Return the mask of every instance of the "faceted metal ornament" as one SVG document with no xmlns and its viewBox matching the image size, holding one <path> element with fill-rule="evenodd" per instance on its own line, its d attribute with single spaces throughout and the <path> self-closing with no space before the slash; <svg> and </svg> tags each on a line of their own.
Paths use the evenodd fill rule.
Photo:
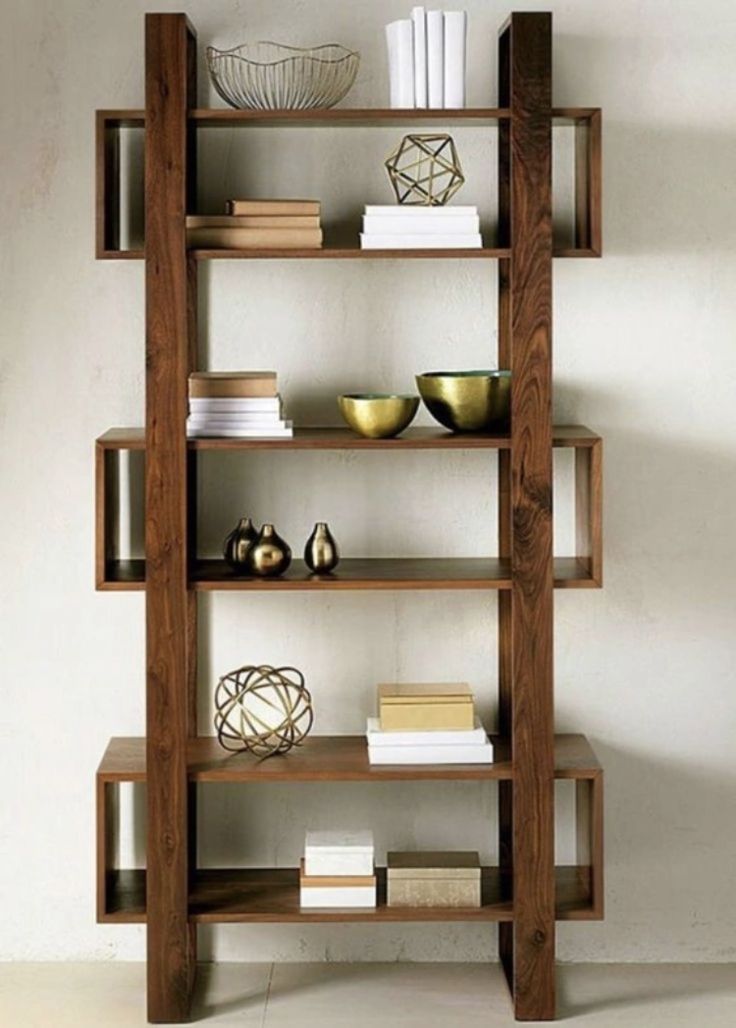
<svg viewBox="0 0 736 1028">
<path fill-rule="evenodd" d="M 451 136 L 447 134 L 409 134 L 403 138 L 397 149 L 386 159 L 385 166 L 399 204 L 412 205 L 439 206 L 446 204 L 465 182 L 455 145 Z"/>
</svg>

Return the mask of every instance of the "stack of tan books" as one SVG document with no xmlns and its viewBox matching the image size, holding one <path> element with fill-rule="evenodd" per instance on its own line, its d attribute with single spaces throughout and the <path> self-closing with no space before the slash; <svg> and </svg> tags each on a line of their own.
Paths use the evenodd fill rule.
<svg viewBox="0 0 736 1028">
<path fill-rule="evenodd" d="M 289 438 L 293 436 L 293 423 L 282 417 L 282 402 L 277 387 L 277 373 L 270 371 L 238 371 L 234 372 L 195 372 L 189 376 L 189 415 L 187 421 L 187 434 L 190 438 L 211 437 L 240 438 Z"/>
<path fill-rule="evenodd" d="M 323 235 L 320 219 L 320 200 L 232 200 L 228 202 L 226 215 L 189 215 L 186 220 L 188 246 L 192 248 L 245 250 L 254 249 L 316 249 L 322 247 Z"/>
<path fill-rule="evenodd" d="M 480 721 L 475 714 L 473 693 L 467 683 L 391 683 L 378 686 L 379 718 L 367 718 L 367 733 L 369 764 L 376 765 L 447 764 L 493 763 L 493 747 Z"/>
</svg>

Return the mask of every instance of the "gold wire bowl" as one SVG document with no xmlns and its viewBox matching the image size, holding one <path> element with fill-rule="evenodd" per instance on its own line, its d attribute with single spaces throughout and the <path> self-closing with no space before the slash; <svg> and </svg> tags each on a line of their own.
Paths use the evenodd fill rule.
<svg viewBox="0 0 736 1028">
<path fill-rule="evenodd" d="M 287 46 L 262 40 L 222 51 L 211 46 L 206 48 L 206 59 L 211 80 L 216 91 L 225 102 L 237 109 L 259 109 L 268 110 L 330 108 L 342 100 L 354 83 L 361 55 L 338 44 L 328 44 L 306 49 Z"/>
</svg>

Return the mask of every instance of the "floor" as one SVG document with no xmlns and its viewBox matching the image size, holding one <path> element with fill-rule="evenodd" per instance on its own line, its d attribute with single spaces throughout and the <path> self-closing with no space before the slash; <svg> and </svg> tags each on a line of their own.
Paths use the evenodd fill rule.
<svg viewBox="0 0 736 1028">
<path fill-rule="evenodd" d="M 203 965 L 199 974 L 192 1020 L 219 1026 L 273 1028 L 373 1028 L 510 1028 L 514 1023 L 499 966 L 472 964 L 320 964 Z M 732 965 L 561 965 L 558 972 L 559 1018 L 575 1028 L 732 1028 L 736 1023 L 736 967 Z M 9 1028 L 141 1028 L 144 1024 L 144 966 L 138 963 L 60 964 L 0 964 L 0 1026 Z"/>
</svg>

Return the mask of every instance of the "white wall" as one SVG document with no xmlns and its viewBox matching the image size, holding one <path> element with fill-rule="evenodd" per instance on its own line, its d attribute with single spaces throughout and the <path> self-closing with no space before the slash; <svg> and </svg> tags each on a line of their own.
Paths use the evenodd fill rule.
<svg viewBox="0 0 736 1028">
<path fill-rule="evenodd" d="M 728 960 L 736 955 L 734 600 L 736 232 L 736 92 L 733 88 L 736 7 L 727 0 L 700 2 L 559 0 L 555 4 L 555 103 L 604 107 L 605 258 L 555 263 L 556 418 L 588 424 L 605 435 L 605 590 L 556 596 L 557 727 L 587 732 L 606 768 L 607 921 L 559 928 L 559 953 L 566 959 Z M 93 438 L 110 426 L 141 423 L 143 406 L 143 267 L 136 263 L 96 263 L 93 258 L 93 110 L 143 105 L 143 2 L 31 0 L 3 7 L 0 125 L 2 139 L 0 425 L 2 649 L 0 856 L 0 958 L 141 958 L 143 930 L 94 925 L 94 771 L 108 737 L 144 731 L 143 596 L 93 592 Z M 334 418 L 333 396 L 342 389 L 410 387 L 413 372 L 435 365 L 484 366 L 495 351 L 494 267 L 485 263 L 235 263 L 203 268 L 205 343 L 212 366 L 275 366 L 294 415 L 308 424 Z M 249 661 L 292 662 L 303 669 L 316 696 L 317 732 L 360 731 L 377 680 L 398 677 L 462 678 L 472 682 L 491 721 L 495 691 L 495 600 L 480 594 L 214 595 L 203 600 L 202 731 L 206 731 L 217 673 Z M 213 548 L 242 509 L 276 522 L 297 549 L 315 520 L 327 517 L 348 554 L 480 554 L 493 538 L 493 475 L 486 455 L 332 455 L 208 458 L 205 536 Z M 204 801 L 202 859 L 292 863 L 306 824 L 372 821 L 380 846 L 474 845 L 491 858 L 496 796 L 490 786 L 404 784 L 396 786 L 211 787 Z M 215 210 L 232 191 L 321 194 L 328 219 L 352 215 L 367 201 L 389 200 L 379 163 L 400 132 L 254 132 L 253 164 L 242 158 L 245 133 L 205 132 L 203 209 Z M 387 95 L 382 25 L 409 10 L 409 0 L 201 2 L 187 4 L 202 44 L 263 37 L 306 43 L 337 39 L 360 49 L 364 59 L 350 103 L 382 106 Z M 202 932 L 204 952 L 237 959 L 378 958 L 479 959 L 494 954 L 494 932 L 486 926 L 238 927 Z M 495 102 L 495 33 L 508 8 L 467 0 L 471 21 L 469 102 Z M 484 178 L 496 144 L 456 131 L 470 180 L 458 198 L 492 212 L 493 192 Z M 212 101 L 201 66 L 200 102 Z"/>
</svg>

